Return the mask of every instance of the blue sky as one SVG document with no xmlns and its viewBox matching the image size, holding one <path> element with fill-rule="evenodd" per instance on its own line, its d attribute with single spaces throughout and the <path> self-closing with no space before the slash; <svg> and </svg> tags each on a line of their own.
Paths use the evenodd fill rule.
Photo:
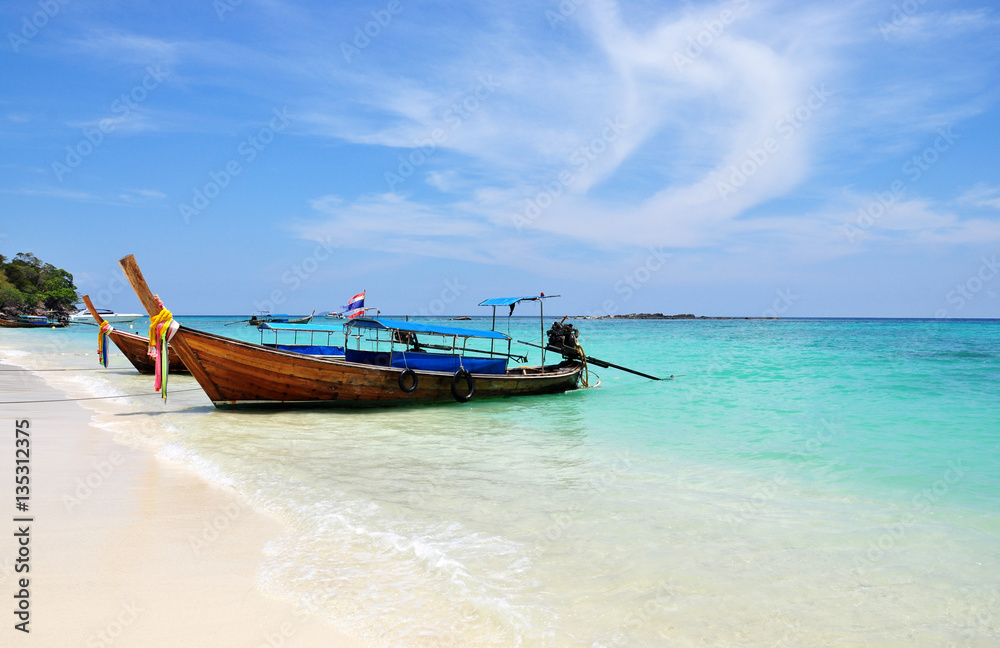
<svg viewBox="0 0 1000 648">
<path fill-rule="evenodd" d="M 0 8 L 4 36 L 0 62 L 0 254 L 29 251 L 72 272 L 80 288 L 116 311 L 139 306 L 120 280 L 116 259 L 133 252 L 167 306 L 180 313 L 304 312 L 336 308 L 364 288 L 370 304 L 392 313 L 477 314 L 480 299 L 509 294 L 561 293 L 551 310 L 563 313 L 687 312 L 705 315 L 1000 317 L 1000 74 L 1000 7 L 988 3 L 931 1 L 826 3 L 731 0 L 715 3 L 614 2 L 603 0 L 484 3 L 385 1 L 350 3 L 231 0 L 165 3 L 10 0 Z"/>
</svg>

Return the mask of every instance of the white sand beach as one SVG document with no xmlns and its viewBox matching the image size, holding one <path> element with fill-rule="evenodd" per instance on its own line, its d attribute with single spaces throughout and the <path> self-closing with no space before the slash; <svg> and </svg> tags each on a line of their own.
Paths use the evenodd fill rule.
<svg viewBox="0 0 1000 648">
<path fill-rule="evenodd" d="M 16 542 L 13 479 L 5 478 L 3 531 L 0 535 L 0 593 L 9 606 L 23 576 L 29 578 L 30 606 L 29 636 L 13 628 L 17 618 L 8 613 L 0 633 L 0 644 L 44 646 L 134 646 L 293 647 L 319 646 L 353 648 L 365 645 L 339 633 L 306 610 L 264 595 L 254 581 L 265 543 L 283 532 L 281 523 L 247 507 L 235 491 L 205 481 L 187 467 L 157 458 L 147 449 L 121 445 L 107 431 L 91 425 L 91 412 L 74 402 L 1 405 L 0 465 L 8 476 L 14 472 L 14 420 L 31 419 L 30 573 L 15 573 Z M 5 364 L 0 375 L 0 401 L 54 400 L 68 397 L 36 376 Z"/>
</svg>

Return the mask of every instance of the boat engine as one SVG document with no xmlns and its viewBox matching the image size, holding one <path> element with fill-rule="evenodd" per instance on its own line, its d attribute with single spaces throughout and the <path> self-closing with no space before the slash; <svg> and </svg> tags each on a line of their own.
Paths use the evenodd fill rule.
<svg viewBox="0 0 1000 648">
<path fill-rule="evenodd" d="M 561 352 L 563 356 L 569 359 L 573 359 L 579 357 L 577 351 L 579 331 L 571 324 L 565 324 L 558 322 L 553 322 L 549 331 L 547 332 L 549 348 Z"/>
</svg>

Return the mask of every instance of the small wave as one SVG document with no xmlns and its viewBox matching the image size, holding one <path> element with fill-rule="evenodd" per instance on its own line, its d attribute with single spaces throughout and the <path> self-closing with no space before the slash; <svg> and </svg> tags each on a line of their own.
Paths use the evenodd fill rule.
<svg viewBox="0 0 1000 648">
<path fill-rule="evenodd" d="M 194 470 L 199 476 L 208 481 L 224 486 L 235 487 L 235 481 L 230 477 L 214 463 L 196 452 L 189 450 L 174 442 L 166 442 L 155 457 L 175 463 L 179 463 L 187 466 Z"/>
<path fill-rule="evenodd" d="M 105 379 L 99 377 L 84 375 L 59 377 L 67 383 L 78 386 L 84 393 L 90 396 L 103 397 L 124 397 L 129 394 L 115 387 Z"/>
<path fill-rule="evenodd" d="M 377 504 L 362 500 L 344 499 L 342 493 L 321 502 L 314 501 L 286 512 L 300 522 L 292 534 L 274 539 L 264 548 L 268 559 L 258 573 L 258 583 L 265 591 L 297 601 L 346 631 L 376 640 L 374 645 L 454 645 L 448 640 L 462 638 L 456 646 L 506 646 L 519 644 L 525 635 L 553 620 L 545 601 L 525 589 L 524 575 L 530 567 L 525 546 L 509 539 L 473 531 L 456 522 L 434 524 L 396 517 Z M 452 627 L 445 631 L 437 626 L 442 618 L 452 618 Z M 402 617 L 388 624 L 382 610 Z M 296 498 L 286 491 L 286 502 Z M 357 605 L 345 606 L 345 597 Z"/>
</svg>

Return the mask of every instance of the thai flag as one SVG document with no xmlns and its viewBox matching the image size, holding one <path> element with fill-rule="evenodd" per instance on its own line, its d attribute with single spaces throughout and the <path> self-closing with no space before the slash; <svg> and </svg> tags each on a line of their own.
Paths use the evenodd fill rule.
<svg viewBox="0 0 1000 648">
<path fill-rule="evenodd" d="M 349 319 L 363 315 L 364 311 L 364 303 L 366 291 L 362 291 L 364 292 L 357 294 L 350 299 L 346 309 L 347 318 Z"/>
</svg>

